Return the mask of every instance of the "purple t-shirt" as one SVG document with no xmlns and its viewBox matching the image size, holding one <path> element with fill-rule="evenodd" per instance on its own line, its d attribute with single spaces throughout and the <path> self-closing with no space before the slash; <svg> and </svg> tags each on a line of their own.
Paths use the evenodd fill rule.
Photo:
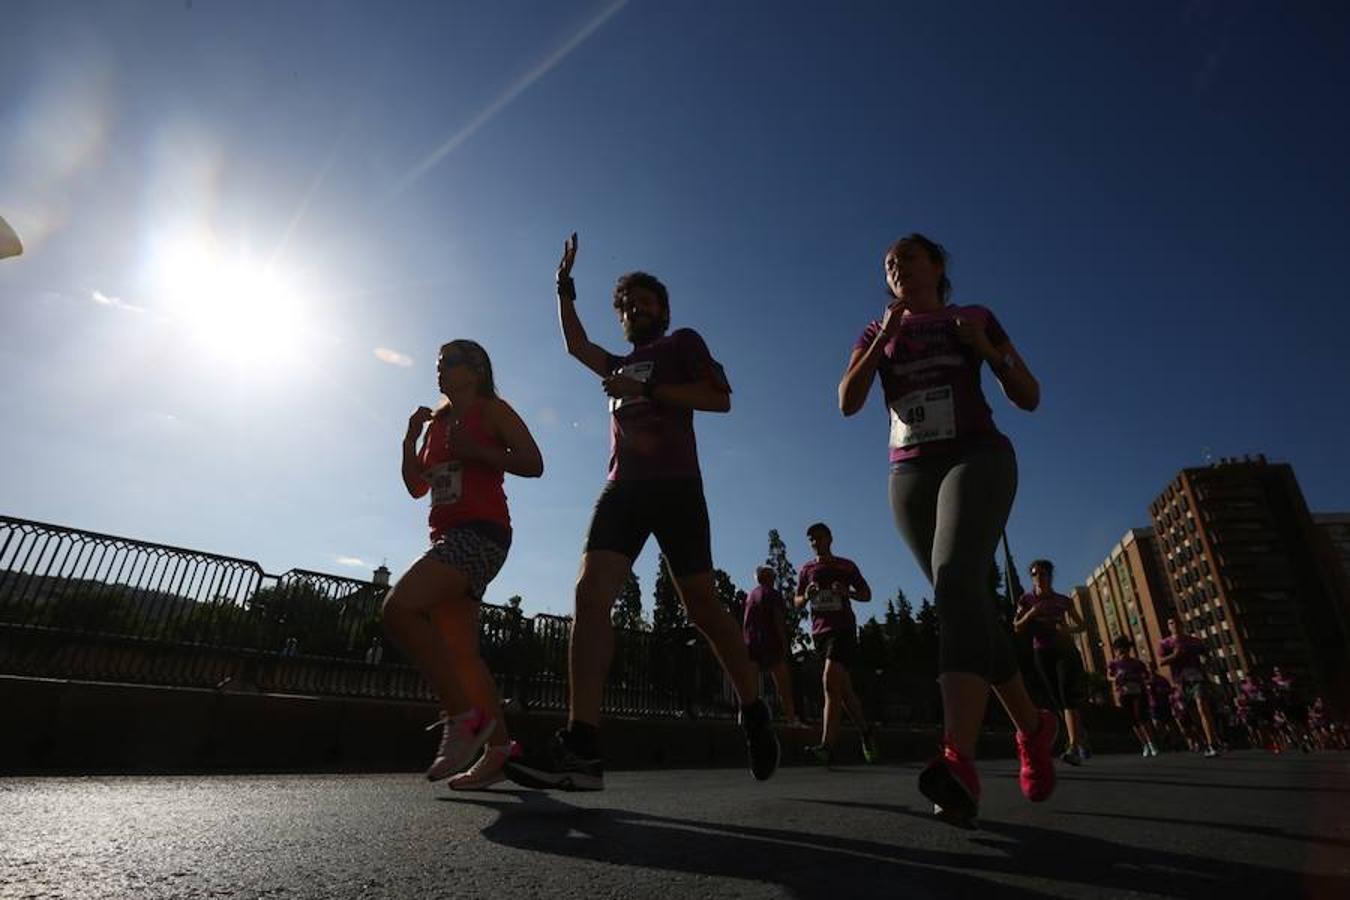
<svg viewBox="0 0 1350 900">
<path fill-rule="evenodd" d="M 700 478 L 700 472 L 693 423 L 693 410 L 666 405 L 640 396 L 610 400 L 611 420 L 611 450 L 608 480 L 633 480 L 663 478 Z M 723 369 L 711 356 L 703 339 L 692 329 L 680 329 L 638 347 L 626 356 L 607 355 L 610 371 L 657 385 L 691 383 L 709 376 L 730 392 Z"/>
<path fill-rule="evenodd" d="M 1154 708 L 1161 709 L 1165 708 L 1170 704 L 1173 688 L 1171 682 L 1160 674 L 1152 674 L 1147 682 L 1150 704 Z"/>
<path fill-rule="evenodd" d="M 1139 696 L 1143 695 L 1149 674 L 1147 666 L 1137 658 L 1131 657 L 1112 660 L 1108 665 L 1108 674 L 1119 693 L 1128 696 Z"/>
<path fill-rule="evenodd" d="M 799 592 L 804 595 L 809 585 L 815 583 L 821 590 L 808 599 L 811 615 L 811 632 L 813 636 L 834 631 L 856 631 L 856 619 L 847 596 L 831 587 L 837 582 L 842 583 L 845 589 L 852 587 L 860 591 L 866 589 L 866 583 L 855 563 L 845 558 L 835 556 L 825 560 L 815 559 L 804 564 L 798 574 Z"/>
<path fill-rule="evenodd" d="M 1053 592 L 1039 596 L 1034 592 L 1026 592 L 1018 602 L 1018 614 L 1034 606 L 1042 607 L 1044 611 L 1027 622 L 1028 630 L 1032 637 L 1034 649 L 1045 649 L 1055 646 L 1058 630 L 1065 622 L 1067 610 L 1071 607 L 1072 601 L 1066 596 Z"/>
<path fill-rule="evenodd" d="M 1189 635 L 1182 635 L 1178 637 L 1166 636 L 1160 643 L 1160 656 L 1167 657 L 1177 650 L 1178 654 L 1170 666 L 1174 676 L 1193 681 L 1202 679 L 1201 658 L 1206 649 L 1203 641 Z"/>
<path fill-rule="evenodd" d="M 982 324 L 989 340 L 997 347 L 1008 341 L 1008 336 L 991 312 L 983 306 L 946 306 L 934 312 L 906 314 L 897 333 L 886 345 L 878 370 L 891 423 L 888 459 L 893 462 L 963 451 L 976 446 L 1012 446 L 1006 437 L 996 429 L 989 406 L 982 391 L 980 378 L 982 359 L 957 339 L 955 322 L 958 317 Z M 879 319 L 866 326 L 853 348 L 866 351 L 882 328 Z"/>
<path fill-rule="evenodd" d="M 782 645 L 783 623 L 785 619 L 785 602 L 782 596 L 775 588 L 758 585 L 750 592 L 745 601 L 743 625 L 743 636 L 746 646 L 757 652 L 782 652 Z"/>
</svg>

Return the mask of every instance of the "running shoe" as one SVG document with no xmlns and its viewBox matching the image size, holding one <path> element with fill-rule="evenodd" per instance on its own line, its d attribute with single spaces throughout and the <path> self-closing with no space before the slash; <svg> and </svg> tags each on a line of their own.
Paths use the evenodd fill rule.
<svg viewBox="0 0 1350 900">
<path fill-rule="evenodd" d="M 1206 749 L 1203 753 L 1203 758 L 1216 758 L 1220 756 L 1220 752 L 1215 748 L 1211 746 Z"/>
<path fill-rule="evenodd" d="M 978 775 L 971 759 L 960 752 L 952 743 L 949 736 L 944 736 L 942 752 L 927 764 L 919 775 L 919 788 L 922 794 L 933 803 L 934 814 L 944 821 L 962 828 L 973 829 L 981 791 Z"/>
<path fill-rule="evenodd" d="M 507 745 L 495 746 L 486 746 L 475 764 L 466 771 L 448 780 L 448 787 L 454 791 L 480 790 L 505 780 L 504 766 L 507 760 L 514 756 L 518 757 L 522 753 L 519 743 L 510 740 Z"/>
<path fill-rule="evenodd" d="M 873 764 L 879 762 L 881 755 L 880 747 L 878 742 L 874 733 L 869 731 L 862 736 L 861 741 L 861 745 L 863 757 L 866 763 Z"/>
<path fill-rule="evenodd" d="M 745 734 L 750 770 L 755 779 L 761 781 L 769 779 L 775 772 L 780 760 L 780 747 L 777 736 L 772 726 L 770 709 L 761 698 L 743 707 L 740 713 L 740 724 Z"/>
<path fill-rule="evenodd" d="M 1056 781 L 1052 749 L 1058 734 L 1058 719 L 1052 711 L 1039 710 L 1039 729 L 1031 736 L 1019 730 L 1016 734 L 1016 744 L 1020 763 L 1019 784 L 1024 796 L 1034 802 L 1045 801 L 1053 792 Z"/>
<path fill-rule="evenodd" d="M 487 740 L 495 726 L 495 720 L 489 720 L 483 710 L 473 708 L 454 717 L 442 715 L 441 719 L 427 727 L 428 732 L 439 726 L 442 730 L 441 742 L 436 756 L 424 776 L 430 781 L 438 781 L 461 770 L 470 763 Z"/>
<path fill-rule="evenodd" d="M 1149 746 L 1144 746 L 1141 751 L 1141 757 L 1148 757 L 1151 755 Z"/>
<path fill-rule="evenodd" d="M 805 747 L 805 751 L 812 760 L 828 767 L 832 765 L 833 757 L 832 749 L 822 744 L 820 745 L 810 745 Z"/>
<path fill-rule="evenodd" d="M 554 735 L 544 758 L 531 760 L 522 754 L 513 756 L 505 761 L 503 769 L 507 777 L 521 786 L 538 789 L 555 789 L 567 791 L 598 791 L 603 789 L 603 761 L 599 756 L 583 755 L 577 752 L 570 741 L 570 732 L 562 729 Z"/>
<path fill-rule="evenodd" d="M 1060 757 L 1061 761 L 1067 764 L 1077 767 L 1083 764 L 1084 758 L 1080 749 L 1076 747 L 1069 747 Z"/>
<path fill-rule="evenodd" d="M 798 729 L 802 730 L 809 729 L 810 725 L 799 716 L 793 718 L 787 723 L 787 727 L 794 729 Z"/>
<path fill-rule="evenodd" d="M 1088 761 L 1093 756 L 1091 749 L 1086 745 L 1079 745 L 1078 751 L 1081 761 Z"/>
</svg>

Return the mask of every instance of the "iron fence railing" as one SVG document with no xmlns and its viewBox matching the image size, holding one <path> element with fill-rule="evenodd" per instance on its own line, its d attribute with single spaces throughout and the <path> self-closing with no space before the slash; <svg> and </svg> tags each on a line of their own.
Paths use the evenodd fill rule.
<svg viewBox="0 0 1350 900">
<path fill-rule="evenodd" d="M 379 615 L 387 585 L 299 569 L 273 576 L 251 561 L 0 515 L 0 674 L 280 692 L 432 700 L 427 684 L 384 639 Z M 690 629 L 661 632 L 619 630 L 603 704 L 607 712 L 640 716 L 726 717 L 734 714 L 734 696 L 707 644 Z M 527 708 L 566 709 L 569 619 L 545 614 L 526 616 L 513 606 L 482 605 L 480 638 L 483 655 L 505 698 Z M 800 671 L 807 714 L 820 710 L 819 668 L 809 661 Z"/>
</svg>

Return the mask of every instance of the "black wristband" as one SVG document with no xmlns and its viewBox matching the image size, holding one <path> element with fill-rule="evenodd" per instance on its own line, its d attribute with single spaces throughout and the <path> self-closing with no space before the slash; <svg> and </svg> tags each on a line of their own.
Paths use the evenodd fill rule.
<svg viewBox="0 0 1350 900">
<path fill-rule="evenodd" d="M 574 281 L 570 275 L 559 275 L 556 280 L 556 288 L 558 296 L 571 301 L 575 301 L 576 297 L 576 293 Z"/>
</svg>

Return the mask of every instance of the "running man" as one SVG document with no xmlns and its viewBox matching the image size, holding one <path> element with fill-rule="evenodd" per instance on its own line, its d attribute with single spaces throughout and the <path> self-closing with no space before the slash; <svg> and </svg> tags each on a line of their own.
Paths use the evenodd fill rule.
<svg viewBox="0 0 1350 900">
<path fill-rule="evenodd" d="M 502 780 L 501 770 L 511 748 L 496 686 L 479 653 L 479 613 L 484 591 L 504 563 L 513 537 L 503 481 L 505 473 L 534 478 L 543 474 L 543 458 L 525 423 L 496 392 L 491 361 L 482 347 L 472 340 L 455 340 L 442 346 L 437 365 L 438 386 L 445 399 L 436 411 L 421 406 L 410 416 L 402 448 L 402 479 L 413 498 L 430 495 L 431 548 L 399 580 L 383 603 L 383 623 L 389 635 L 408 655 L 439 698 L 442 708 L 440 748 L 425 777 L 434 782 L 461 771 L 486 746 L 474 766 L 449 782 L 454 789 L 480 788 Z"/>
<path fill-rule="evenodd" d="M 1060 760 L 1075 766 L 1081 765 L 1086 758 L 1086 736 L 1080 710 L 1083 700 L 1085 676 L 1080 656 L 1070 636 L 1086 630 L 1070 598 L 1053 591 L 1052 584 L 1054 566 L 1049 560 L 1042 559 L 1031 562 L 1029 570 L 1034 589 L 1020 597 L 1013 624 L 1015 632 L 1031 634 L 1035 664 L 1053 705 L 1063 715 L 1067 733 L 1067 747 Z"/>
<path fill-rule="evenodd" d="M 1146 714 L 1148 704 L 1146 696 L 1149 673 L 1148 668 L 1136 657 L 1134 644 L 1128 637 L 1121 635 L 1112 642 L 1114 658 L 1108 665 L 1108 671 L 1116 701 L 1131 717 L 1132 731 L 1140 742 L 1143 757 L 1158 756 Z"/>
<path fill-rule="evenodd" d="M 798 591 L 793 601 L 796 608 L 810 607 L 812 640 L 823 662 L 824 718 L 820 744 L 806 749 L 819 761 L 827 765 L 832 763 L 842 714 L 846 712 L 860 734 L 864 759 L 868 763 L 878 762 L 879 753 L 871 728 L 854 689 L 848 667 L 857 659 L 857 626 L 851 603 L 871 601 L 871 590 L 855 563 L 832 553 L 832 533 L 824 523 L 817 522 L 807 529 L 807 538 L 816 556 L 798 571 Z"/>
<path fill-rule="evenodd" d="M 1206 652 L 1205 644 L 1200 640 L 1186 633 L 1182 621 L 1175 615 L 1167 619 L 1168 636 L 1161 641 L 1159 649 L 1159 664 L 1169 666 L 1174 682 L 1187 704 L 1192 704 L 1199 719 L 1205 742 L 1204 757 L 1214 758 L 1220 755 L 1215 723 L 1209 700 L 1202 659 Z"/>
<path fill-rule="evenodd" d="M 742 633 L 751 661 L 763 672 L 768 672 L 773 679 L 784 717 L 792 727 L 804 727 L 795 706 L 792 678 L 787 660 L 790 645 L 786 620 L 786 601 L 774 586 L 775 571 L 766 565 L 756 569 L 757 586 L 748 594 L 744 609 Z"/>
<path fill-rule="evenodd" d="M 739 624 L 721 605 L 715 596 L 709 523 L 696 446 L 693 411 L 729 412 L 731 389 L 721 368 L 698 333 L 685 327 L 668 334 L 670 307 L 666 287 L 649 273 L 631 272 L 620 277 L 613 292 L 613 305 L 631 350 L 620 357 L 591 342 L 575 309 L 576 290 L 571 274 L 577 251 L 576 233 L 567 240 L 556 275 L 560 325 L 568 353 L 599 377 L 611 414 L 611 446 L 608 479 L 597 500 L 581 561 L 569 647 L 569 716 L 567 726 L 556 734 L 544 758 L 508 762 L 507 772 L 514 781 L 527 787 L 596 790 L 603 789 L 603 761 L 599 737 L 601 700 L 614 646 L 611 609 L 649 535 L 655 535 L 689 619 L 708 641 L 739 696 L 751 772 L 757 780 L 767 780 L 778 766 L 780 750 L 768 707 L 759 696 L 757 673 L 748 656 Z"/>
<path fill-rule="evenodd" d="M 861 331 L 838 387 L 840 413 L 850 417 L 862 409 L 874 382 L 880 379 L 889 418 L 889 497 L 897 528 L 933 587 L 940 628 L 939 685 L 943 705 L 944 733 L 940 752 L 921 773 L 918 786 L 944 820 L 969 827 L 978 807 L 981 785 L 972 761 L 991 687 L 1015 725 L 1021 790 L 1034 803 L 1048 799 L 1056 785 L 1052 749 L 1059 729 L 1055 713 L 1037 709 L 1025 687 L 1010 637 L 998 619 L 988 574 L 1016 492 L 1017 465 L 1011 442 L 996 427 L 981 386 L 981 372 L 987 364 L 1012 404 L 1029 412 L 1039 405 L 1039 385 L 992 312 L 984 307 L 951 305 L 946 250 L 917 232 L 894 242 L 883 258 L 884 276 L 894 301 Z"/>
</svg>

